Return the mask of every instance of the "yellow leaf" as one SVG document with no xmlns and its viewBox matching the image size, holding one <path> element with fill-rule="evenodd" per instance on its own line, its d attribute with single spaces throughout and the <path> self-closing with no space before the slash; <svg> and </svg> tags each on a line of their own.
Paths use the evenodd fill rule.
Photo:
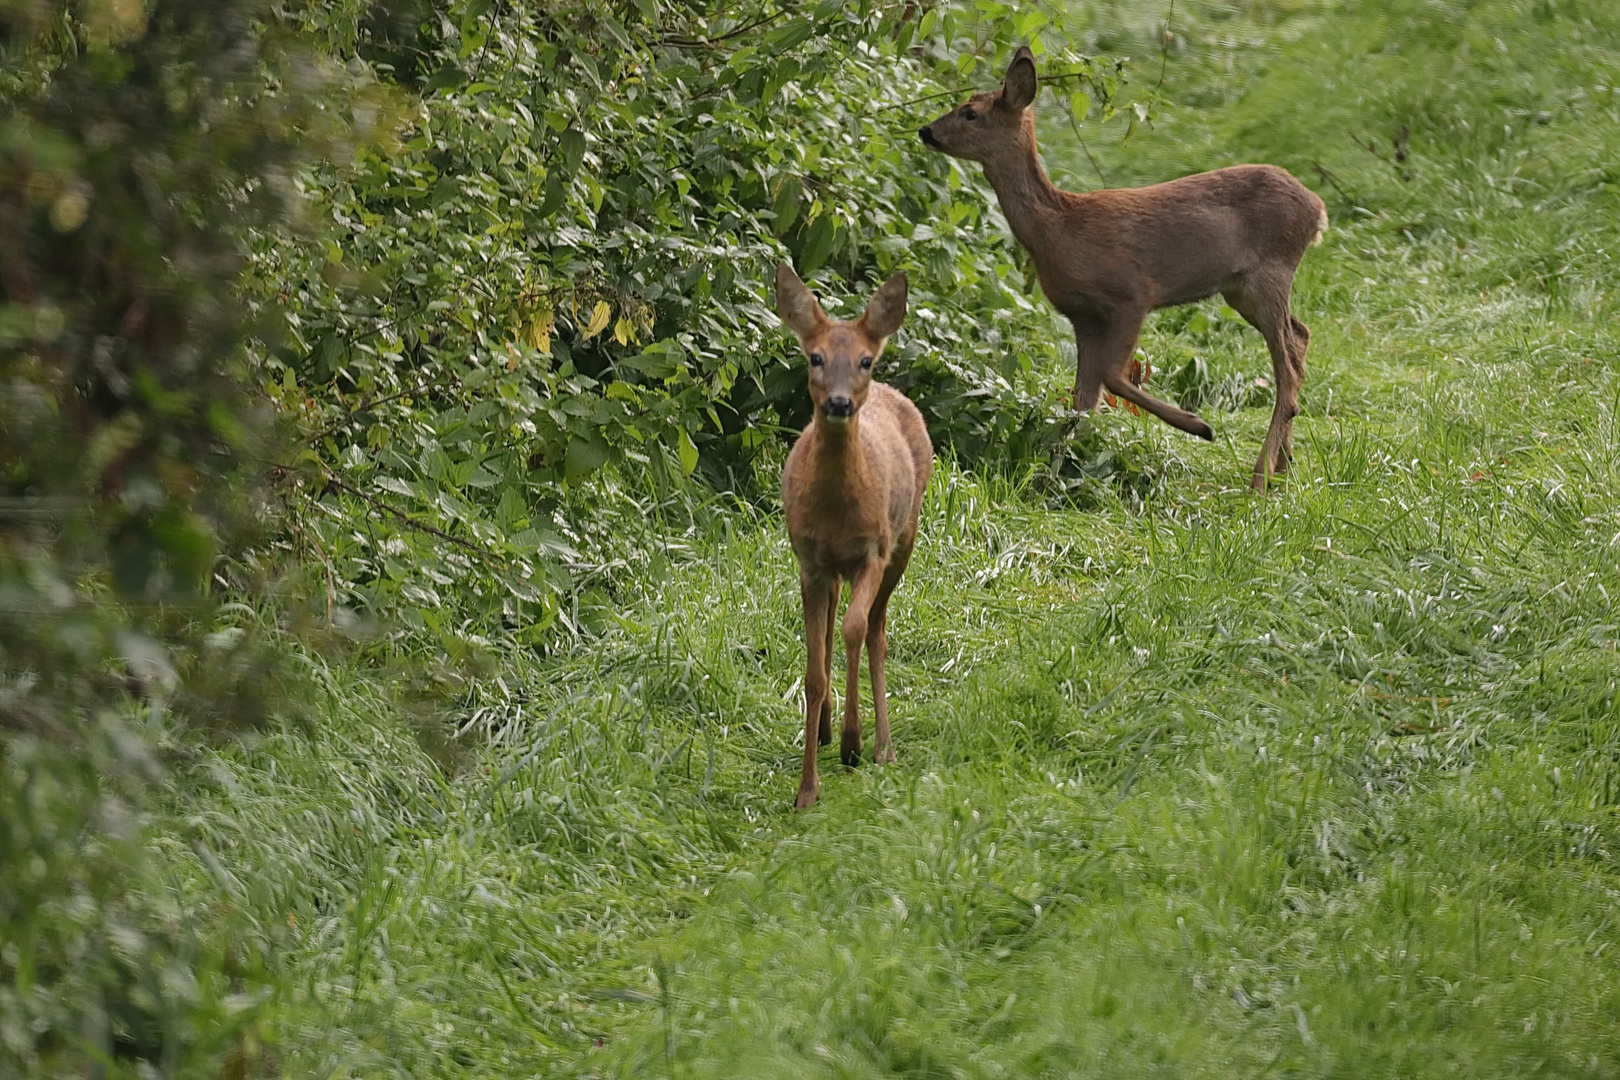
<svg viewBox="0 0 1620 1080">
<path fill-rule="evenodd" d="M 636 337 L 634 328 L 629 319 L 621 316 L 614 325 L 613 334 L 615 340 L 622 346 L 630 344 Z"/>
<path fill-rule="evenodd" d="M 526 341 L 529 346 L 544 355 L 550 355 L 551 351 L 550 340 L 555 328 L 555 314 L 549 304 L 542 304 L 530 314 L 526 327 Z"/>
<path fill-rule="evenodd" d="M 612 310 L 611 305 L 605 301 L 598 301 L 593 311 L 592 316 L 585 329 L 584 335 L 587 339 L 593 337 L 603 331 L 608 325 L 611 318 Z"/>
</svg>

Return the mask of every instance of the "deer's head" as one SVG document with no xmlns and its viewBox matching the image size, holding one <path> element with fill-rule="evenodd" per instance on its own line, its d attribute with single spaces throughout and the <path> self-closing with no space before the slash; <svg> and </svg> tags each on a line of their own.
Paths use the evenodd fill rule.
<svg viewBox="0 0 1620 1080">
<path fill-rule="evenodd" d="M 1033 123 L 1030 111 L 1038 86 L 1034 58 L 1027 46 L 1020 46 L 1010 64 L 1001 90 L 977 94 L 921 129 L 920 137 L 927 146 L 955 157 L 986 163 L 1008 153 L 1027 153 L 1026 143 L 1033 139 Z"/>
<path fill-rule="evenodd" d="M 856 416 L 865 401 L 875 364 L 891 334 L 899 327 L 906 313 L 907 279 L 903 273 L 896 273 L 874 293 L 860 319 L 850 322 L 831 321 L 798 275 L 785 263 L 778 266 L 776 283 L 778 312 L 784 323 L 795 333 L 809 361 L 809 389 L 817 417 L 824 423 L 843 426 Z"/>
</svg>

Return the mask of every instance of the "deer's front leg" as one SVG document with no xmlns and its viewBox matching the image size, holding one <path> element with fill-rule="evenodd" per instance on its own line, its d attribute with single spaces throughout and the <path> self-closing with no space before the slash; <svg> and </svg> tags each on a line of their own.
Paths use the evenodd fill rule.
<svg viewBox="0 0 1620 1080">
<path fill-rule="evenodd" d="M 842 634 L 846 651 L 846 697 L 841 736 L 841 760 L 846 766 L 855 767 L 859 763 L 862 737 L 858 706 L 859 690 L 860 652 L 867 633 L 871 609 L 882 582 L 885 562 L 872 557 L 851 579 L 851 595 L 842 625 Z"/>
<path fill-rule="evenodd" d="M 829 690 L 830 676 L 828 650 L 830 623 L 836 591 L 801 573 L 801 594 L 807 651 L 807 661 L 804 685 L 806 722 L 803 764 L 795 808 L 802 811 L 816 801 L 819 791 L 816 756 L 821 720 Z"/>
<path fill-rule="evenodd" d="M 827 587 L 826 611 L 823 659 L 824 682 L 830 689 L 831 664 L 835 648 L 835 638 L 838 632 L 836 616 L 841 589 L 841 579 L 835 577 Z M 829 744 L 832 738 L 831 716 L 832 702 L 829 688 L 823 699 L 819 723 L 818 742 L 821 746 Z"/>
</svg>

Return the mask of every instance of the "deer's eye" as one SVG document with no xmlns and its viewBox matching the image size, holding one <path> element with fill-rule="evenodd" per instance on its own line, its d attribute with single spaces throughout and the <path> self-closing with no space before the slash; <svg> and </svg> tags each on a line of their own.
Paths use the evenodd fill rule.
<svg viewBox="0 0 1620 1080">
<path fill-rule="evenodd" d="M 824 359 L 822 355 L 818 353 L 812 353 L 809 358 L 811 366 L 815 367 L 819 367 L 823 365 Z"/>
<path fill-rule="evenodd" d="M 874 361 L 873 357 L 868 356 L 861 358 L 860 365 L 862 369 L 871 369 Z"/>
<path fill-rule="evenodd" d="M 975 120 L 978 114 L 975 109 L 970 106 L 963 106 L 959 114 L 964 120 L 971 121 Z"/>
</svg>

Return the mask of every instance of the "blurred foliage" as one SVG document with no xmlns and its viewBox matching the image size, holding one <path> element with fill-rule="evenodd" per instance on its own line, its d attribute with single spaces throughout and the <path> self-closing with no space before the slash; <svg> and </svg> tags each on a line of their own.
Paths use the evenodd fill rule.
<svg viewBox="0 0 1620 1080">
<path fill-rule="evenodd" d="M 225 1045 L 250 1015 L 250 954 L 212 940 L 217 913 L 180 910 L 143 851 L 143 810 L 185 725 L 234 730 L 286 705 L 279 665 L 238 623 L 241 605 L 220 605 L 227 588 L 258 590 L 242 554 L 261 532 L 265 463 L 275 442 L 274 414 L 244 394 L 245 338 L 270 332 L 249 325 L 234 290 L 244 226 L 283 221 L 295 194 L 294 172 L 306 155 L 344 153 L 349 108 L 363 108 L 372 79 L 320 59 L 267 4 L 251 0 L 173 0 L 149 5 L 114 0 L 84 5 L 25 1 L 0 5 L 0 486 L 0 881 L 0 1076 L 216 1075 Z"/>
<path fill-rule="evenodd" d="M 338 41 L 398 91 L 366 119 L 379 134 L 352 159 L 307 174 L 320 242 L 281 229 L 263 230 L 254 246 L 249 296 L 257 314 L 285 317 L 291 333 L 257 358 L 263 392 L 298 420 L 306 443 L 295 464 L 297 528 L 287 542 L 305 562 L 326 568 L 334 608 L 392 625 L 389 649 L 464 660 L 497 639 L 533 647 L 554 640 L 580 589 L 601 583 L 601 568 L 634 560 L 659 543 L 645 502 L 606 499 L 603 468 L 662 493 L 693 476 L 753 502 L 775 498 L 766 463 L 808 417 L 803 373 L 768 292 L 776 261 L 790 259 L 837 317 L 895 269 L 911 275 L 911 314 L 881 367 L 923 407 L 937 445 L 978 466 L 1062 464 L 1072 424 L 1043 374 L 1062 365 L 1066 334 L 1042 300 L 976 169 L 922 149 L 915 129 L 969 90 L 996 84 L 1013 47 L 1028 39 L 1041 54 L 1062 105 L 1112 117 L 1125 66 L 1072 51 L 1056 4 L 863 2 L 669 3 L 647 0 L 531 4 L 460 0 L 361 10 L 307 9 L 308 30 Z"/>
</svg>

